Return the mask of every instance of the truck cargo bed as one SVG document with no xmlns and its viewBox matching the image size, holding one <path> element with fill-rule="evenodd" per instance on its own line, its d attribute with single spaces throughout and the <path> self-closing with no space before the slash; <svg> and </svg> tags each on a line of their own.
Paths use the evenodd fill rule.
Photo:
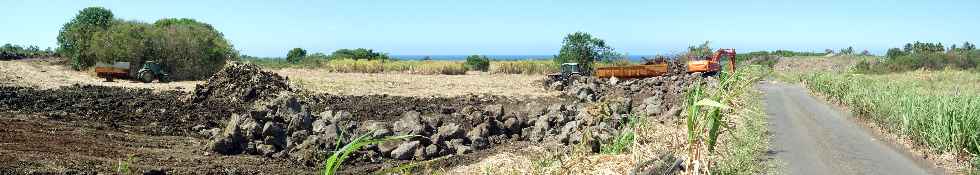
<svg viewBox="0 0 980 175">
<path fill-rule="evenodd" d="M 665 75 L 668 71 L 668 65 L 665 63 L 661 64 L 643 65 L 627 66 L 607 67 L 603 67 L 597 68 L 596 75 L 597 77 L 602 78 L 616 77 L 619 78 L 642 78 L 658 76 Z"/>
</svg>

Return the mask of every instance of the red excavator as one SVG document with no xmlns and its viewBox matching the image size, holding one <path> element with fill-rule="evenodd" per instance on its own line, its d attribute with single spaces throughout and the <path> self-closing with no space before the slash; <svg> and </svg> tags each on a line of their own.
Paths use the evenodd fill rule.
<svg viewBox="0 0 980 175">
<path fill-rule="evenodd" d="M 721 61 L 722 57 L 728 57 L 729 72 L 734 72 L 736 60 L 735 61 L 736 53 L 735 49 L 718 49 L 714 54 L 709 57 L 691 57 L 687 64 L 687 73 L 701 72 L 705 75 L 714 75 L 721 70 Z"/>
</svg>

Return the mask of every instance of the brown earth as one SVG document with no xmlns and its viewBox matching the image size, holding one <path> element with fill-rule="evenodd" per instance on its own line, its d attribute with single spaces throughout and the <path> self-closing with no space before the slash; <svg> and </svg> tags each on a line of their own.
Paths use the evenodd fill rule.
<svg viewBox="0 0 980 175">
<path fill-rule="evenodd" d="M 622 125 L 630 112 L 650 117 L 674 116 L 677 98 L 687 84 L 697 79 L 697 75 L 679 75 L 636 80 L 581 79 L 559 92 L 550 92 L 561 96 L 542 96 L 534 98 L 488 95 L 466 95 L 415 97 L 408 96 L 331 94 L 311 91 L 291 85 L 286 78 L 251 65 L 231 64 L 206 82 L 195 84 L 194 91 L 93 85 L 58 84 L 41 88 L 5 74 L 0 87 L 0 110 L 5 111 L 0 123 L 21 126 L 2 129 L 4 140 L 0 147 L 1 156 L 0 171 L 18 174 L 36 172 L 112 172 L 121 159 L 134 155 L 131 164 L 142 172 L 158 170 L 174 173 L 306 174 L 315 172 L 323 158 L 339 139 L 342 144 L 359 135 L 417 134 L 427 137 L 410 139 L 421 144 L 408 159 L 394 157 L 394 153 L 375 146 L 357 152 L 342 173 L 362 174 L 414 162 L 425 162 L 429 168 L 438 169 L 468 165 L 489 156 L 516 150 L 530 144 L 555 143 L 560 146 L 587 143 L 595 151 L 623 129 Z M 336 128 L 350 135 L 340 136 L 316 127 Z M 448 126 L 458 126 L 457 135 L 443 129 Z M 395 145 L 401 147 L 410 143 L 406 140 Z M 255 148 L 268 145 L 272 150 Z M 539 81 L 535 88 L 543 89 Z M 439 152 L 429 152 L 428 146 Z M 595 139 L 584 139 L 592 134 Z"/>
</svg>

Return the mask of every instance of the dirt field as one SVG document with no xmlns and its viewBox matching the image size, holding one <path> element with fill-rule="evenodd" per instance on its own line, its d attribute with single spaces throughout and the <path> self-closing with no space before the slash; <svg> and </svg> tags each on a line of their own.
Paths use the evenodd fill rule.
<svg viewBox="0 0 980 175">
<path fill-rule="evenodd" d="M 344 95 L 357 95 L 384 94 L 400 96 L 457 96 L 471 94 L 490 94 L 503 96 L 538 97 L 552 97 L 557 96 L 557 92 L 544 90 L 539 82 L 546 76 L 540 75 L 502 74 L 492 74 L 477 72 L 469 72 L 465 75 L 423 75 L 388 73 L 333 73 L 319 70 L 301 69 L 284 69 L 273 71 L 288 78 L 303 88 L 319 92 Z"/>
<path fill-rule="evenodd" d="M 628 173 L 640 161 L 653 159 L 679 147 L 680 137 L 682 125 L 678 124 L 676 100 L 686 86 L 700 77 L 696 75 L 682 74 L 644 79 L 613 81 L 586 77 L 548 91 L 537 76 L 473 74 L 457 76 L 434 76 L 395 74 L 339 74 L 302 70 L 267 71 L 251 64 L 231 64 L 205 82 L 154 83 L 104 82 L 87 74 L 64 69 L 48 62 L 35 60 L 24 62 L 1 62 L 5 72 L 0 82 L 0 124 L 17 126 L 2 129 L 0 174 L 116 172 L 124 165 L 131 165 L 134 172 L 153 173 L 309 174 L 318 171 L 328 152 L 348 143 L 358 136 L 421 135 L 408 140 L 371 146 L 356 152 L 341 170 L 342 174 L 365 174 L 409 164 L 425 163 L 404 171 L 420 173 L 443 172 L 454 174 L 470 174 L 483 172 L 580 173 Z M 645 143 L 630 154 L 616 155 L 595 154 L 607 147 L 623 132 L 639 133 L 637 140 Z M 652 129 L 638 130 L 624 125 L 631 115 L 654 117 Z M 510 164 L 511 169 L 486 170 L 487 165 L 502 161 L 516 163 L 532 161 L 553 162 L 525 169 L 522 165 Z M 576 166 L 576 162 L 595 162 L 589 166 Z M 515 157 L 514 153 L 543 156 Z"/>
<path fill-rule="evenodd" d="M 471 72 L 465 75 L 421 75 L 397 73 L 372 74 L 366 73 L 335 73 L 319 70 L 299 69 L 272 70 L 281 75 L 288 77 L 290 81 L 302 88 L 316 92 L 340 95 L 361 95 L 384 94 L 398 96 L 416 96 L 420 97 L 431 96 L 451 97 L 472 94 L 491 94 L 499 96 L 510 96 L 531 98 L 554 97 L 559 93 L 543 89 L 539 81 L 546 77 L 542 75 L 494 74 Z M 114 82 L 107 82 L 91 73 L 80 72 L 71 70 L 64 66 L 55 64 L 56 60 L 22 60 L 20 61 L 0 61 L 0 85 L 9 85 L 26 86 L 47 89 L 72 85 L 76 84 L 133 88 L 145 88 L 157 90 L 175 90 L 188 92 L 204 81 L 184 81 L 165 83 L 145 83 L 127 80 L 118 80 Z"/>
<path fill-rule="evenodd" d="M 110 86 L 132 88 L 145 88 L 157 90 L 171 90 L 188 91 L 193 90 L 194 86 L 202 81 L 186 81 L 166 83 L 145 83 L 127 80 L 117 80 L 114 82 L 105 82 L 105 79 L 97 77 L 92 72 L 86 72 L 74 71 L 65 66 L 56 64 L 60 60 L 54 59 L 45 59 L 43 60 L 33 59 L 28 60 L 8 61 L 0 61 L 0 85 L 11 85 L 35 87 L 42 89 L 47 89 L 72 85 L 76 84 L 87 85 Z"/>
</svg>

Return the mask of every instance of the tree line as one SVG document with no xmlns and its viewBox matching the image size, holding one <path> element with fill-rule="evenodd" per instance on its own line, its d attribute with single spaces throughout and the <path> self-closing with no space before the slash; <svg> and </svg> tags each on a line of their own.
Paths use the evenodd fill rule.
<svg viewBox="0 0 980 175">
<path fill-rule="evenodd" d="M 205 79 L 225 65 L 226 60 L 237 59 L 238 54 L 220 32 L 209 24 L 186 18 L 170 18 L 160 19 L 152 23 L 115 18 L 111 10 L 101 7 L 90 7 L 82 10 L 70 21 L 63 25 L 58 35 L 59 53 L 63 56 L 68 57 L 71 67 L 77 70 L 85 69 L 93 66 L 98 62 L 105 62 L 109 63 L 123 61 L 131 63 L 131 69 L 136 70 L 145 61 L 155 61 L 163 64 L 165 71 L 170 72 L 171 78 L 180 80 L 189 79 Z"/>
<path fill-rule="evenodd" d="M 855 68 L 861 71 L 869 73 L 881 73 L 905 71 L 921 69 L 934 70 L 939 70 L 948 68 L 968 70 L 980 70 L 980 50 L 977 50 L 974 44 L 970 42 L 965 42 L 959 46 L 954 44 L 947 48 L 941 43 L 931 43 L 915 41 L 915 42 L 905 44 L 903 48 L 889 48 L 883 60 L 860 62 Z"/>
<path fill-rule="evenodd" d="M 32 45 L 25 47 L 19 45 L 7 43 L 0 47 L 0 60 L 11 60 L 27 58 L 40 57 L 53 57 L 57 56 L 56 52 L 50 47 L 42 50 L 37 46 Z"/>
</svg>

